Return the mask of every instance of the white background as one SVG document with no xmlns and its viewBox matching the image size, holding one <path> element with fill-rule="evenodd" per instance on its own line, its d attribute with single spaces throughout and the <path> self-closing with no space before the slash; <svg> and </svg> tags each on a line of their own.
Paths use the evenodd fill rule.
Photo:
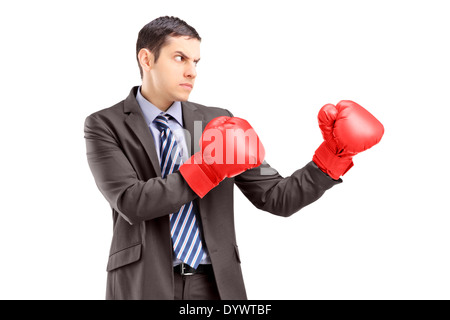
<svg viewBox="0 0 450 320">
<path fill-rule="evenodd" d="M 139 30 L 148 22 L 162 15 L 178 16 L 197 29 L 202 39 L 198 78 L 190 100 L 206 105 L 226 108 L 253 124 L 266 148 L 266 160 L 284 176 L 288 176 L 311 160 L 314 151 L 322 140 L 316 118 L 320 106 L 344 99 L 354 100 L 374 114 L 385 125 L 385 134 L 380 144 L 354 158 L 355 166 L 343 177 L 344 183 L 331 189 L 319 200 L 286 220 L 255 209 L 237 189 L 235 202 L 237 237 L 249 299 L 450 299 L 449 128 L 450 55 L 448 7 L 445 1 L 225 1 L 79 1 L 2 1 L 0 7 L 1 57 L 1 152 L 0 299 L 104 299 L 106 283 L 106 265 L 112 233 L 112 222 L 109 205 L 97 189 L 86 160 L 83 128 L 85 116 L 125 99 L 132 86 L 141 84 L 135 56 L 135 44 Z"/>
</svg>

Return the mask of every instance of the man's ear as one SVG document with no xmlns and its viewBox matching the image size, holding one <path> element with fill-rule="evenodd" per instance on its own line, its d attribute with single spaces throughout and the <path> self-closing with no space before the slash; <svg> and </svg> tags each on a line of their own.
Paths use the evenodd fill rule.
<svg viewBox="0 0 450 320">
<path fill-rule="evenodd" d="M 149 72 L 153 66 L 154 64 L 154 56 L 151 51 L 145 48 L 140 49 L 140 50 L 138 54 L 138 58 L 140 65 L 143 70 L 144 71 Z"/>
</svg>

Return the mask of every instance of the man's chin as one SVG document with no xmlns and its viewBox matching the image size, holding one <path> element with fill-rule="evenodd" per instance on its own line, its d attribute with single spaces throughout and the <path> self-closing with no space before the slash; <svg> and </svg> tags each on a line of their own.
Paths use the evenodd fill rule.
<svg viewBox="0 0 450 320">
<path fill-rule="evenodd" d="M 184 94 L 183 95 L 179 95 L 176 100 L 177 101 L 187 101 L 189 98 L 189 93 L 188 95 Z"/>
</svg>

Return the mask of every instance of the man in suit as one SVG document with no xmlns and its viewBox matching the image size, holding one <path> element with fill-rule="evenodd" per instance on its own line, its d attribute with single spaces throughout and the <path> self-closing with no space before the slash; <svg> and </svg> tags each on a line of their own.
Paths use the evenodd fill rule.
<svg viewBox="0 0 450 320">
<path fill-rule="evenodd" d="M 159 17 L 143 27 L 138 36 L 136 52 L 143 85 L 132 88 L 127 98 L 113 106 L 91 114 L 85 120 L 85 136 L 88 162 L 98 188 L 111 206 L 114 227 L 107 269 L 108 270 L 106 299 L 247 299 L 234 227 L 233 188 L 235 184 L 257 208 L 281 216 L 289 216 L 321 197 L 327 189 L 343 181 L 338 177 L 351 167 L 351 158 L 356 152 L 349 153 L 342 157 L 332 150 L 333 164 L 326 159 L 331 150 L 329 146 L 325 153 L 316 152 L 315 159 L 285 179 L 260 158 L 258 163 L 240 168 L 237 172 L 218 172 L 225 169 L 195 162 L 192 150 L 201 156 L 199 136 L 208 124 L 218 128 L 225 124 L 235 128 L 246 121 L 234 117 L 228 110 L 205 106 L 187 101 L 196 79 L 196 65 L 200 59 L 200 37 L 193 27 L 175 17 Z M 196 236 L 182 238 L 183 248 L 191 248 L 183 253 L 177 245 L 181 238 L 175 239 L 177 218 L 184 215 L 195 232 Z M 170 162 L 173 170 L 168 172 L 164 161 L 171 161 L 165 149 L 171 142 L 182 160 L 177 164 Z M 208 180 L 211 176 L 220 177 L 214 183 Z M 331 168 L 339 162 L 337 175 Z M 198 173 L 205 174 L 206 183 Z"/>
</svg>

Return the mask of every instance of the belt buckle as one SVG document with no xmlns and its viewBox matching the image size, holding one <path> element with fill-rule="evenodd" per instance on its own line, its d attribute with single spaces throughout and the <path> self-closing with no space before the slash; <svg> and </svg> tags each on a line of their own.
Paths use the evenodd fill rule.
<svg viewBox="0 0 450 320">
<path fill-rule="evenodd" d="M 181 275 L 186 276 L 195 274 L 192 272 L 185 272 L 186 266 L 186 264 L 182 262 L 180 267 L 181 269 Z"/>
</svg>

